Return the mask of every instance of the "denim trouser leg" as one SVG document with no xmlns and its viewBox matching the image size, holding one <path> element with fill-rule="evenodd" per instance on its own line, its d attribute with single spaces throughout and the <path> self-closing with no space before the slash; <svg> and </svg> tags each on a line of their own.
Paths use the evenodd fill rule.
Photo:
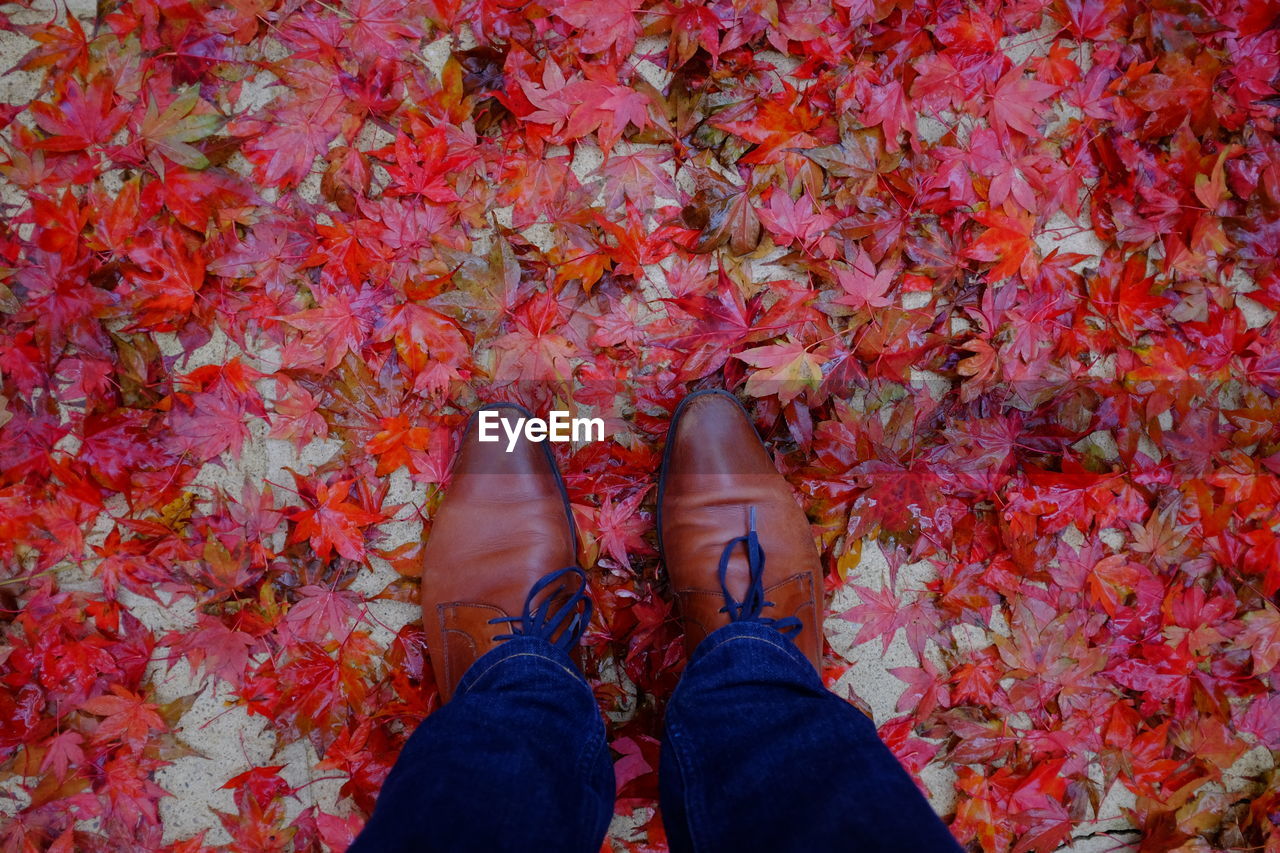
<svg viewBox="0 0 1280 853">
<path fill-rule="evenodd" d="M 598 853 L 613 810 L 615 782 L 602 720 L 591 690 L 570 658 L 547 642 L 533 637 L 518 637 L 505 642 L 470 666 L 452 700 L 427 718 L 409 740 L 383 786 L 370 821 L 349 851 L 353 853 L 390 853 L 432 851 L 495 853 L 502 851 L 557 851 Z"/>
<path fill-rule="evenodd" d="M 824 688 L 817 673 L 789 639 L 770 626 L 744 621 L 725 626 L 707 637 L 695 651 L 668 707 L 659 778 L 664 820 L 672 853 L 766 851 L 850 851 L 854 853 L 958 853 L 960 848 L 898 761 L 881 741 L 871 720 Z"/>
</svg>

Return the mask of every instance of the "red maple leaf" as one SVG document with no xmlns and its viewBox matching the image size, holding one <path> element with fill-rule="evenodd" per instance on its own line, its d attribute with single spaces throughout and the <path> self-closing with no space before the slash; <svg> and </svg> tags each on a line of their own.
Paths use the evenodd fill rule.
<svg viewBox="0 0 1280 853">
<path fill-rule="evenodd" d="M 361 561 L 365 556 L 366 528 L 383 520 L 384 516 L 380 513 L 371 511 L 347 499 L 353 484 L 352 480 L 339 480 L 332 484 L 320 483 L 315 486 L 314 498 L 308 500 L 308 506 L 291 510 L 287 516 L 295 525 L 289 536 L 290 543 L 308 540 L 319 559 L 327 560 L 333 551 L 350 560 Z"/>
<path fill-rule="evenodd" d="M 299 72 L 288 81 L 294 96 L 278 98 L 278 108 L 270 110 L 264 117 L 231 124 L 227 130 L 248 137 L 242 149 L 245 156 L 255 166 L 254 177 L 266 186 L 294 186 L 303 180 L 311 170 L 317 156 L 322 155 L 339 131 L 345 104 L 340 88 L 334 85 L 323 67 L 299 64 Z"/>
<path fill-rule="evenodd" d="M 376 297 L 368 289 L 352 292 L 338 292 L 321 296 L 319 307 L 299 312 L 286 318 L 288 323 L 306 332 L 308 344 L 322 355 L 321 364 L 324 371 L 332 371 L 349 352 L 359 353 L 373 327 L 372 306 Z"/>
<path fill-rule="evenodd" d="M 146 701 L 144 697 L 118 685 L 112 685 L 110 695 L 101 695 L 87 700 L 80 705 L 80 710 L 103 718 L 92 735 L 95 741 L 121 741 L 138 749 L 146 741 L 150 732 L 167 728 L 155 705 Z"/>
<path fill-rule="evenodd" d="M 856 593 L 862 602 L 839 614 L 840 618 L 859 624 L 859 629 L 854 639 L 855 644 L 878 638 L 882 639 L 882 650 L 887 652 L 889 645 L 898 629 L 905 628 L 908 645 L 918 657 L 922 655 L 925 641 L 932 637 L 939 623 L 938 615 L 932 604 L 922 597 L 913 596 L 904 603 L 892 589 L 875 590 L 867 587 L 854 585 L 849 588 Z"/>
<path fill-rule="evenodd" d="M 1057 87 L 1024 76 L 1024 68 L 1020 66 L 1010 70 L 995 84 L 991 91 L 987 115 L 993 127 L 1002 135 L 1008 134 L 1009 130 L 1016 130 L 1029 136 L 1035 136 L 1044 111 L 1042 103 L 1057 92 Z"/>
<path fill-rule="evenodd" d="M 836 267 L 836 279 L 845 293 L 834 300 L 836 304 L 847 305 L 856 308 L 869 308 L 889 306 L 890 300 L 884 296 L 891 287 L 898 270 L 895 265 L 887 264 L 878 270 L 865 251 L 859 250 L 849 267 Z"/>
<path fill-rule="evenodd" d="M 412 302 L 395 308 L 388 321 L 376 337 L 380 340 L 394 340 L 397 351 L 414 381 L 414 391 L 441 392 L 447 389 L 451 381 L 464 378 L 469 351 L 465 335 L 452 320 L 433 310 Z"/>
<path fill-rule="evenodd" d="M 251 651 L 257 643 L 257 638 L 247 632 L 231 629 L 218 617 L 202 616 L 195 630 L 186 632 L 175 638 L 188 657 L 194 667 L 203 667 L 209 672 L 217 675 L 232 684 L 238 686 L 248 668 Z"/>
<path fill-rule="evenodd" d="M 177 450 L 201 461 L 214 458 L 225 452 L 238 455 L 245 440 L 250 437 L 245 418 L 248 413 L 240 399 L 223 393 L 201 393 L 192 395 L 192 405 L 175 409 L 168 418 Z"/>
<path fill-rule="evenodd" d="M 951 705 L 951 696 L 945 673 L 940 673 L 927 656 L 921 659 L 921 666 L 898 667 L 888 670 L 891 674 L 908 685 L 899 697 L 895 710 L 909 712 L 918 718 L 925 718 L 937 707 L 945 708 Z"/>
<path fill-rule="evenodd" d="M 780 238 L 780 245 L 790 245 L 797 242 L 803 249 L 812 249 L 823 236 L 834 221 L 834 216 L 815 210 L 812 200 L 806 193 L 794 201 L 786 192 L 773 192 L 769 198 L 768 206 L 756 208 L 756 214 L 771 233 Z"/>
<path fill-rule="evenodd" d="M 582 30 L 581 48 L 588 53 L 601 53 L 611 49 L 616 57 L 625 58 L 630 54 L 640 27 L 635 8 L 630 0 L 567 0 L 554 9 L 554 14 Z"/>
<path fill-rule="evenodd" d="M 1245 628 L 1239 639 L 1242 646 L 1251 649 L 1255 674 L 1263 674 L 1275 670 L 1280 664 L 1280 613 L 1271 607 L 1246 614 L 1243 618 Z"/>
<path fill-rule="evenodd" d="M 995 281 L 1021 272 L 1024 280 L 1033 278 L 1038 270 L 1038 251 L 1032 237 L 1033 219 L 1027 214 L 1008 215 L 990 209 L 975 216 L 975 220 L 987 226 L 987 230 L 965 251 L 965 256 L 976 260 L 997 262 L 988 274 L 988 280 Z"/>
<path fill-rule="evenodd" d="M 36 123 L 48 136 L 37 143 L 41 149 L 59 152 L 76 151 L 107 143 L 124 124 L 129 111 L 125 106 L 115 104 L 113 82 L 108 74 L 98 74 L 85 88 L 73 79 L 66 82 L 66 87 L 55 105 L 39 102 L 33 103 L 30 108 Z"/>
<path fill-rule="evenodd" d="M 754 348 L 737 353 L 735 357 L 759 369 L 753 371 L 746 384 L 746 392 L 756 397 L 776 396 L 784 406 L 809 389 L 817 389 L 823 377 L 823 366 L 827 360 L 821 348 L 814 349 L 795 339 L 787 338 L 781 342 Z"/>
<path fill-rule="evenodd" d="M 424 34 L 423 29 L 413 19 L 405 0 L 355 0 L 348 8 L 353 22 L 346 38 L 346 44 L 358 57 L 375 59 L 399 55 L 405 51 L 414 49 Z"/>
<path fill-rule="evenodd" d="M 899 133 L 906 128 L 910 136 L 914 136 L 916 131 L 916 114 L 910 106 L 901 82 L 894 80 L 882 85 L 872 86 L 867 100 L 864 123 L 868 126 L 882 125 L 886 149 L 890 152 L 898 151 L 900 147 Z"/>
<path fill-rule="evenodd" d="M 45 743 L 46 751 L 41 763 L 41 770 L 51 770 L 59 782 L 65 781 L 70 768 L 80 766 L 86 757 L 83 747 L 85 740 L 82 734 L 76 731 L 69 730 L 60 732 L 53 736 Z"/>
<path fill-rule="evenodd" d="M 350 591 L 329 588 L 312 584 L 297 589 L 298 599 L 288 611 L 284 623 L 288 631 L 301 641 L 323 641 L 327 635 L 340 640 L 350 632 L 353 623 L 359 619 L 361 610 L 359 597 Z"/>
<path fill-rule="evenodd" d="M 299 449 L 313 438 L 325 438 L 328 434 L 328 424 L 319 409 L 319 403 L 312 394 L 290 377 L 278 374 L 273 409 L 271 436 L 275 438 L 292 438 Z"/>
<path fill-rule="evenodd" d="M 618 564 L 628 571 L 632 570 L 631 555 L 646 556 L 654 553 L 642 535 L 650 529 L 651 522 L 642 515 L 639 509 L 648 493 L 648 488 L 639 490 L 619 502 L 611 495 L 606 495 L 595 513 L 594 527 L 600 531 L 599 541 L 601 549 Z"/>
</svg>

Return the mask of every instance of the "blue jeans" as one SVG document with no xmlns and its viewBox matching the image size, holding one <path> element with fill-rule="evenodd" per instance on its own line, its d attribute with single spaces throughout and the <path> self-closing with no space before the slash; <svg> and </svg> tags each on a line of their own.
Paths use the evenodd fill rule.
<svg viewBox="0 0 1280 853">
<path fill-rule="evenodd" d="M 672 851 L 895 851 L 959 853 L 960 848 L 865 716 L 824 688 L 817 673 L 790 640 L 768 625 L 742 620 L 715 631 L 698 646 L 668 706 L 660 769 L 661 811 Z M 517 636 L 484 656 L 466 673 L 453 700 L 426 719 L 410 739 L 386 781 L 370 821 L 350 850 L 354 853 L 381 851 L 572 851 L 599 853 L 613 810 L 614 778 L 603 723 L 590 689 L 570 658 L 541 639 Z"/>
</svg>

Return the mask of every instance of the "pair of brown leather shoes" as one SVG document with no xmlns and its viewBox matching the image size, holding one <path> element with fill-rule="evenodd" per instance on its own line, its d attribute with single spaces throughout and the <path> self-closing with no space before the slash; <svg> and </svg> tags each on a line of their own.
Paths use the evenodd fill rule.
<svg viewBox="0 0 1280 853">
<path fill-rule="evenodd" d="M 679 603 L 689 653 L 706 635 L 737 618 L 763 618 L 792 633 L 799 649 L 819 668 L 822 652 L 822 584 L 819 558 L 806 519 L 784 478 L 777 472 L 743 408 L 731 394 L 719 390 L 698 392 L 684 399 L 673 416 L 659 480 L 658 531 L 663 558 Z M 510 625 L 533 605 L 530 593 L 541 578 L 577 563 L 577 538 L 568 499 L 548 445 L 520 439 L 509 453 L 504 442 L 480 442 L 474 418 L 460 448 L 448 494 L 434 519 L 424 551 L 422 590 L 423 621 L 441 698 L 447 702 L 468 666 L 511 634 Z M 573 598 L 576 573 L 562 573 L 550 587 L 537 590 L 545 612 L 553 598 Z M 500 418 L 513 422 L 531 414 L 517 405 L 494 404 Z M 556 635 L 579 628 L 564 614 Z"/>
</svg>

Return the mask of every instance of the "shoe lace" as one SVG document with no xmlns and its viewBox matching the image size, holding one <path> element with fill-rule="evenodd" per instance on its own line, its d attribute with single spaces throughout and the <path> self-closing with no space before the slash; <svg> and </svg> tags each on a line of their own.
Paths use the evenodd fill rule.
<svg viewBox="0 0 1280 853">
<path fill-rule="evenodd" d="M 590 620 L 593 610 L 591 601 L 587 594 L 587 577 L 581 568 L 573 566 L 547 573 L 535 583 L 528 593 L 519 617 L 500 617 L 489 620 L 489 624 L 510 623 L 512 627 L 511 632 L 494 637 L 499 641 L 513 639 L 520 636 L 530 636 L 543 639 L 562 651 L 567 652 L 578 644 Z M 563 580 L 571 575 L 577 582 L 576 589 L 566 597 Z"/>
<path fill-rule="evenodd" d="M 765 553 L 757 535 L 755 507 L 749 509 L 749 529 L 747 534 L 730 540 L 722 551 L 718 571 L 719 580 L 726 605 L 719 611 L 728 614 L 731 622 L 750 621 L 770 626 L 789 637 L 794 637 L 803 628 L 799 618 L 791 616 L 778 619 L 761 615 L 764 608 L 775 606 L 773 602 L 765 600 L 763 584 Z M 735 547 L 741 543 L 746 547 L 749 572 L 749 583 L 742 601 L 735 599 L 728 589 L 727 580 L 728 566 Z"/>
</svg>

